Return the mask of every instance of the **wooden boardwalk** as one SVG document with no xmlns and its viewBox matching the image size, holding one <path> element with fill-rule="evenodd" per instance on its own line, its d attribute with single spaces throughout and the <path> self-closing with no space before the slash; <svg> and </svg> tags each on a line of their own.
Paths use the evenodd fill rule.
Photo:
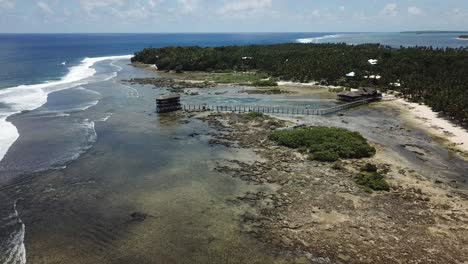
<svg viewBox="0 0 468 264">
<path fill-rule="evenodd" d="M 298 108 L 280 107 L 266 106 L 262 106 L 220 105 L 215 105 L 201 104 L 197 105 L 185 104 L 182 105 L 183 110 L 190 111 L 211 111 L 222 112 L 245 113 L 254 112 L 270 114 L 298 115 L 325 115 L 335 113 L 374 101 L 376 100 L 372 98 L 373 99 L 366 99 L 344 104 L 335 106 L 330 108 L 316 109 Z"/>
</svg>

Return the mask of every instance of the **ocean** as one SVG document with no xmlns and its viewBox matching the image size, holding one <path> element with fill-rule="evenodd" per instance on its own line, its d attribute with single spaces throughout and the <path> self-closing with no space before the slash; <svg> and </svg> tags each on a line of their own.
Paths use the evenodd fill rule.
<svg viewBox="0 0 468 264">
<path fill-rule="evenodd" d="M 177 210 L 157 224 L 158 229 L 181 221 L 186 214 L 206 206 L 219 208 L 212 213 L 218 221 L 229 223 L 230 219 L 219 219 L 219 210 L 224 204 L 224 198 L 244 188 L 239 182 L 219 179 L 204 162 L 224 155 L 222 150 L 213 151 L 206 139 L 195 140 L 186 136 L 208 128 L 197 122 L 182 126 L 183 120 L 165 120 L 154 115 L 154 96 L 167 92 L 142 85 L 129 85 L 121 80 L 139 77 L 154 77 L 153 73 L 128 66 L 131 54 L 146 47 L 160 47 L 174 45 L 216 46 L 253 44 L 346 42 L 350 44 L 379 43 L 396 47 L 402 46 L 467 47 L 468 42 L 456 39 L 457 34 L 343 33 L 319 33 L 156 34 L 0 34 L 0 200 L 4 201 L 0 206 L 0 264 L 26 263 L 26 253 L 32 260 L 44 259 L 43 255 L 50 257 L 50 263 L 58 263 L 59 255 L 69 250 L 85 257 L 91 250 L 113 252 L 107 240 L 98 238 L 69 241 L 72 245 L 56 253 L 52 249 L 61 247 L 63 241 L 90 231 L 94 235 L 98 226 L 115 224 L 114 229 L 122 231 L 121 220 L 128 210 L 137 210 L 141 207 L 165 211 Z M 187 104 L 201 102 L 286 105 L 291 104 L 304 107 L 329 106 L 334 104 L 333 99 L 278 97 L 268 101 L 256 96 L 244 96 L 234 92 L 223 91 L 223 95 L 203 94 L 198 98 L 182 98 Z M 189 241 L 192 247 L 207 250 L 195 237 L 180 239 L 173 234 L 161 232 L 174 243 L 173 254 L 191 259 L 189 253 L 181 251 Z M 169 205 L 173 199 L 183 200 L 182 205 Z M 205 221 L 211 221 L 208 213 L 198 217 Z M 233 226 L 219 226 L 221 234 Z M 152 196 L 140 202 L 142 192 Z M 228 217 L 236 214 L 228 209 L 223 209 Z M 240 251 L 248 259 L 250 252 L 246 249 Z M 91 241 L 106 248 L 85 244 Z M 161 194 L 152 197 L 154 190 L 160 190 Z M 187 234 L 196 233 L 187 225 Z M 201 221 L 194 224 L 197 228 L 205 224 Z M 181 188 L 171 193 L 173 185 Z M 106 233 L 98 236 L 119 236 Z M 116 248 L 114 254 L 124 254 Z M 47 239 L 52 232 L 55 239 Z M 93 264 L 100 260 L 91 258 Z M 206 197 L 208 188 L 211 196 Z"/>
</svg>

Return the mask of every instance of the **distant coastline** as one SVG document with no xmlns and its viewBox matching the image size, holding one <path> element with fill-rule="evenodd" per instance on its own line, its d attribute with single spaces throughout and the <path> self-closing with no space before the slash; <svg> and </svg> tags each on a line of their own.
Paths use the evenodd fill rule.
<svg viewBox="0 0 468 264">
<path fill-rule="evenodd" d="M 399 33 L 406 34 L 468 34 L 468 31 L 442 31 L 432 30 L 429 30 L 425 31 L 403 31 Z"/>
</svg>

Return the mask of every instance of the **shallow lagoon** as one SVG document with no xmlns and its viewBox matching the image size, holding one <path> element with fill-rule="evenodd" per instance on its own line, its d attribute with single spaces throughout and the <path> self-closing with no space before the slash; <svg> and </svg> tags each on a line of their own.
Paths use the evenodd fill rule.
<svg viewBox="0 0 468 264">
<path fill-rule="evenodd" d="M 273 263 L 284 261 L 272 255 L 264 245 L 240 232 L 239 217 L 250 208 L 228 202 L 248 191 L 259 187 L 248 185 L 214 170 L 217 161 L 241 156 L 248 161 L 256 159 L 254 153 L 228 150 L 222 146 L 209 145 L 210 127 L 198 120 L 172 114 L 159 116 L 154 113 L 154 97 L 168 91 L 140 85 L 129 85 L 120 81 L 134 77 L 144 77 L 153 73 L 130 67 L 122 60 L 118 65 L 123 68 L 114 79 L 107 80 L 106 76 L 74 88 L 50 94 L 48 103 L 40 108 L 11 118 L 22 135 L 2 162 L 3 187 L 1 194 L 6 203 L 1 206 L 6 214 L 10 213 L 16 200 L 18 216 L 25 224 L 25 242 L 28 263 Z M 214 97 L 200 95 L 183 99 L 187 102 L 211 102 Z M 107 61 L 97 65 L 98 74 L 91 78 L 99 78 L 101 72 L 111 72 L 112 67 Z M 13 226 L 3 226 L 2 234 L 20 232 L 18 224 Z M 249 95 L 234 94 L 230 97 L 246 99 Z M 282 95 L 276 99 L 284 103 L 286 98 Z M 300 98 L 306 102 L 314 98 Z M 2 245 L 4 251 L 9 245 Z M 48 167 L 56 168 L 44 171 Z M 272 99 L 269 104 L 276 104 Z"/>
</svg>

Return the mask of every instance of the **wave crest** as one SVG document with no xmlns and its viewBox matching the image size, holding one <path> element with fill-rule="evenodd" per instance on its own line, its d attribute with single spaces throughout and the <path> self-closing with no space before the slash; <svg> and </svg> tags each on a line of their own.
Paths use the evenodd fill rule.
<svg viewBox="0 0 468 264">
<path fill-rule="evenodd" d="M 48 95 L 53 92 L 78 86 L 84 84 L 82 81 L 87 78 L 92 77 L 97 72 L 92 66 L 99 62 L 109 60 L 119 60 L 130 59 L 133 55 L 126 55 L 124 56 L 114 56 L 90 58 L 83 59 L 80 64 L 69 68 L 69 73 L 59 80 L 47 82 L 39 84 L 27 85 L 21 85 L 0 90 L 0 105 L 2 105 L 0 112 L 0 161 L 2 160 L 13 143 L 18 139 L 19 135 L 18 131 L 14 125 L 6 120 L 10 116 L 25 111 L 37 109 L 46 103 Z"/>
<path fill-rule="evenodd" d="M 309 38 L 305 38 L 297 39 L 296 42 L 305 44 L 316 43 L 321 43 L 322 40 L 336 38 L 340 37 L 342 35 L 336 34 L 332 35 L 328 35 L 319 37 Z"/>
</svg>

